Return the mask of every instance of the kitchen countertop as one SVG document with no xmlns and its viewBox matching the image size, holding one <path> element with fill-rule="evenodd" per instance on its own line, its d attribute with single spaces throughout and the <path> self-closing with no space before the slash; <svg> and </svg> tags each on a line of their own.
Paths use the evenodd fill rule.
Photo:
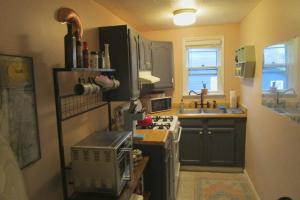
<svg viewBox="0 0 300 200">
<path fill-rule="evenodd" d="M 241 114 L 237 114 L 221 113 L 198 113 L 182 114 L 178 113 L 178 108 L 172 108 L 171 110 L 155 113 L 146 114 L 149 115 L 157 116 L 166 115 L 175 115 L 179 117 L 177 118 L 245 118 L 247 117 L 247 113 L 246 109 L 245 112 Z"/>
<path fill-rule="evenodd" d="M 166 143 L 168 136 L 169 132 L 166 130 L 157 130 L 143 129 L 139 129 L 135 131 L 137 132 L 135 133 L 144 135 L 144 139 L 142 140 L 140 140 L 134 139 L 134 143 L 137 144 L 144 144 L 159 145 L 163 145 Z"/>
</svg>

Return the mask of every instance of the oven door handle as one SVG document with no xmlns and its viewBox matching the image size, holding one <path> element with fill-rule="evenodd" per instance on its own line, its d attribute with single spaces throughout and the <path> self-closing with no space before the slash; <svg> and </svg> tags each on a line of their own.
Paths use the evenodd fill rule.
<svg viewBox="0 0 300 200">
<path fill-rule="evenodd" d="M 179 131 L 177 141 L 176 139 L 175 143 L 179 143 L 181 138 L 182 131 L 182 127 L 180 125 L 179 127 Z"/>
<path fill-rule="evenodd" d="M 130 148 L 122 148 L 122 150 L 121 151 L 128 154 L 129 156 L 129 175 L 124 175 L 122 179 L 125 181 L 131 181 L 133 178 L 133 158 L 132 149 Z"/>
</svg>

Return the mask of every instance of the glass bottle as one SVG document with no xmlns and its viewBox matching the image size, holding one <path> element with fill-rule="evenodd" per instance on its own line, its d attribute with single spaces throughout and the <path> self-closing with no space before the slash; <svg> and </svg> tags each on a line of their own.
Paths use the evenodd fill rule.
<svg viewBox="0 0 300 200">
<path fill-rule="evenodd" d="M 73 27 L 72 23 L 67 23 L 68 32 L 67 33 L 64 38 L 65 56 L 65 67 L 68 69 L 76 68 L 76 39 L 73 33 Z"/>
<path fill-rule="evenodd" d="M 83 42 L 83 53 L 82 51 L 83 57 L 83 67 L 85 68 L 89 68 L 89 52 L 87 42 Z"/>
</svg>

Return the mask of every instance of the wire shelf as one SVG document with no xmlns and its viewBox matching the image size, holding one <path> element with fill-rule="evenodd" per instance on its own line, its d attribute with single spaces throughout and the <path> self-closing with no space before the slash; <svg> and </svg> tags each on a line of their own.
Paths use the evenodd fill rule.
<svg viewBox="0 0 300 200">
<path fill-rule="evenodd" d="M 101 93 L 95 93 L 97 94 L 81 95 L 77 95 L 73 94 L 71 95 L 67 95 L 60 97 L 60 104 L 61 116 L 60 116 L 62 121 L 69 119 L 84 113 L 106 105 L 107 105 L 107 103 L 102 101 L 102 97 Z"/>
</svg>

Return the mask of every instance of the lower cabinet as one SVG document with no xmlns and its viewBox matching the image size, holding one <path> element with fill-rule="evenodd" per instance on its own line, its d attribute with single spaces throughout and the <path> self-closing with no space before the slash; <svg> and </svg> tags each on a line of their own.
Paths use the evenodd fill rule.
<svg viewBox="0 0 300 200">
<path fill-rule="evenodd" d="M 180 158 L 181 164 L 198 165 L 204 164 L 204 129 L 202 128 L 191 128 L 183 127 L 182 132 L 180 143 Z"/>
<path fill-rule="evenodd" d="M 245 144 L 246 118 L 233 118 L 231 119 L 213 118 L 207 119 L 181 119 L 181 126 L 183 127 L 180 145 L 180 160 L 182 165 L 224 166 L 237 167 L 244 167 L 245 153 Z"/>
<path fill-rule="evenodd" d="M 165 145 L 140 144 L 134 144 L 134 148 L 138 148 L 138 149 L 142 150 L 143 154 L 150 157 L 149 162 L 144 172 L 144 179 L 145 191 L 150 191 L 150 200 L 175 200 L 175 195 L 174 186 L 175 182 L 173 162 L 172 153 L 172 139 L 170 136 Z"/>
</svg>

